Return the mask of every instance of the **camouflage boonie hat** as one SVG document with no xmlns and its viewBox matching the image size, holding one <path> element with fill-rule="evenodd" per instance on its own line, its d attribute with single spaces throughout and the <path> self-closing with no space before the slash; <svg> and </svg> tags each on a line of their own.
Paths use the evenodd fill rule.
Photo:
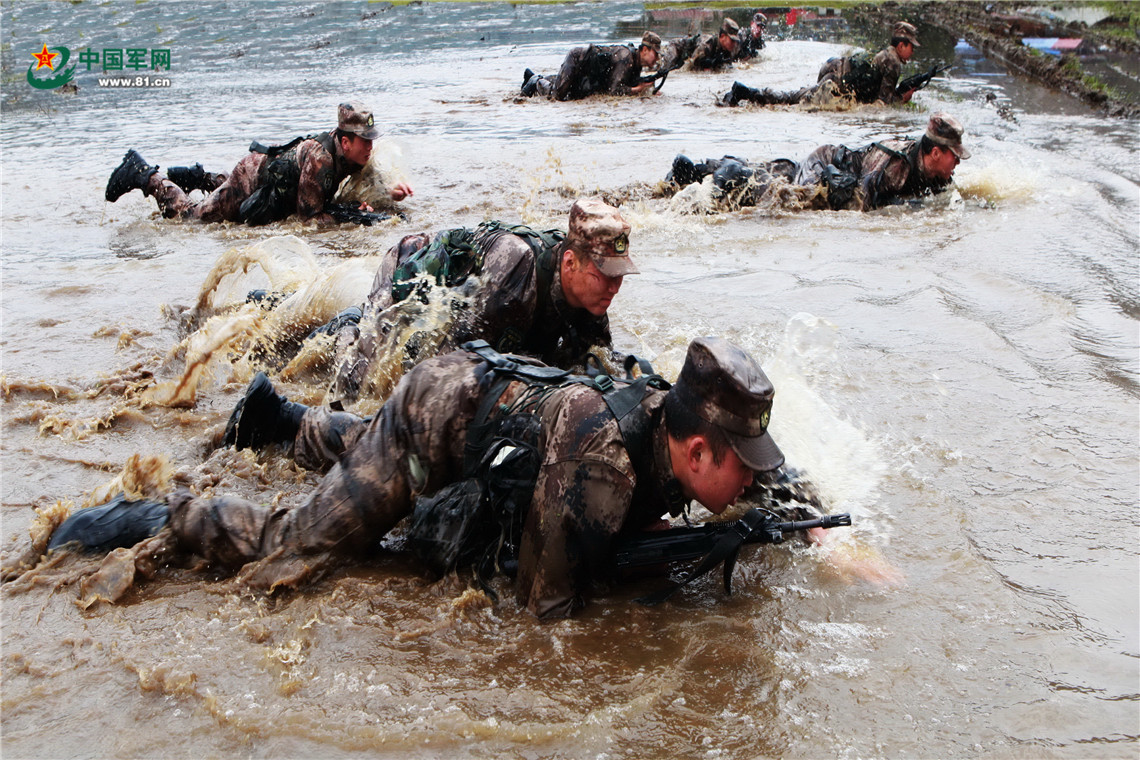
<svg viewBox="0 0 1140 760">
<path fill-rule="evenodd" d="M 964 128 L 955 118 L 943 113 L 935 113 L 930 117 L 926 131 L 925 136 L 937 145 L 953 152 L 962 160 L 968 159 L 972 154 L 962 145 L 962 137 L 964 133 Z"/>
<path fill-rule="evenodd" d="M 726 34 L 733 37 L 737 36 L 740 30 L 739 25 L 732 18 L 725 18 L 720 29 L 720 34 Z"/>
<path fill-rule="evenodd" d="M 679 377 L 670 392 L 677 394 L 681 402 L 704 420 L 720 428 L 743 463 L 753 471 L 768 471 L 781 467 L 785 457 L 767 432 L 775 389 L 756 361 L 739 347 L 721 338 L 703 337 L 694 340 L 689 346 L 685 362 Z"/>
<path fill-rule="evenodd" d="M 375 126 L 373 112 L 358 102 L 349 102 L 338 105 L 338 128 L 344 132 L 354 134 L 369 140 L 374 140 L 382 134 Z"/>
<path fill-rule="evenodd" d="M 651 31 L 645 31 L 641 40 L 641 45 L 651 49 L 660 55 L 660 50 L 662 41 L 659 35 Z"/>
<path fill-rule="evenodd" d="M 915 47 L 920 47 L 917 37 L 917 30 L 915 26 L 907 22 L 897 22 L 894 26 L 892 32 L 892 39 L 903 39 L 909 42 Z"/>
<path fill-rule="evenodd" d="M 597 196 L 578 200 L 571 206 L 567 242 L 571 248 L 587 254 L 602 273 L 610 278 L 640 273 L 628 255 L 628 233 L 631 227 L 622 217 L 617 209 L 608 205 Z"/>
</svg>

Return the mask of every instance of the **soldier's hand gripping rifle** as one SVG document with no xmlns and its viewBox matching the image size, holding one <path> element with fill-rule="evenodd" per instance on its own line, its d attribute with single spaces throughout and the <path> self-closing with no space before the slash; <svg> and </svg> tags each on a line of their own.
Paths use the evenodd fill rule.
<svg viewBox="0 0 1140 760">
<path fill-rule="evenodd" d="M 702 559 L 686 578 L 656 593 L 641 597 L 637 601 L 650 605 L 662 602 L 683 586 L 711 570 L 719 564 L 724 563 L 724 584 L 726 593 L 731 593 L 731 577 L 740 548 L 747 544 L 769 544 L 782 543 L 786 534 L 816 528 L 828 528 L 851 525 L 850 515 L 846 513 L 826 515 L 813 519 L 794 521 L 782 521 L 771 511 L 759 507 L 748 510 L 739 520 L 707 524 L 697 527 L 681 527 L 646 533 L 628 539 L 618 547 L 614 563 L 619 570 Z"/>
<path fill-rule="evenodd" d="M 396 216 L 402 219 L 406 219 L 405 215 L 400 213 L 393 214 L 382 212 L 371 212 L 362 210 L 350 204 L 327 204 L 324 209 L 335 221 L 343 223 L 348 222 L 369 226 Z"/>
<path fill-rule="evenodd" d="M 949 69 L 952 64 L 934 65 L 929 71 L 911 76 L 899 82 L 896 88 L 896 95 L 901 96 L 905 95 L 909 90 L 917 91 L 927 86 L 936 75 Z"/>
<path fill-rule="evenodd" d="M 648 84 L 656 82 L 653 89 L 653 94 L 658 93 L 666 80 L 668 75 L 672 71 L 682 66 L 685 60 L 680 61 L 669 67 L 659 70 L 653 74 L 645 75 L 640 78 L 640 84 Z"/>
</svg>

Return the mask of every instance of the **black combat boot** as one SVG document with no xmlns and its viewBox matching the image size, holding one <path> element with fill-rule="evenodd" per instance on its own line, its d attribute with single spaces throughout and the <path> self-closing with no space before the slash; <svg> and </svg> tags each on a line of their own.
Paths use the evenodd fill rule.
<svg viewBox="0 0 1140 760">
<path fill-rule="evenodd" d="M 335 336 L 341 329 L 350 324 L 358 325 L 363 315 L 361 307 L 357 306 L 351 306 L 342 311 L 326 324 L 316 328 L 307 336 L 306 340 L 311 339 L 319 335 L 328 335 Z"/>
<path fill-rule="evenodd" d="M 717 101 L 717 105 L 724 106 L 733 107 L 742 101 L 749 101 L 756 100 L 758 91 L 745 85 L 738 81 L 735 81 L 730 90 Z"/>
<path fill-rule="evenodd" d="M 666 176 L 666 181 L 671 181 L 682 187 L 701 181 L 707 172 L 702 173 L 690 159 L 682 154 L 678 154 L 674 159 L 670 173 Z"/>
<path fill-rule="evenodd" d="M 206 172 L 200 163 L 196 163 L 193 167 L 169 167 L 166 172 L 168 179 L 181 188 L 184 192 L 188 193 L 194 190 L 199 190 L 209 193 L 216 189 L 223 181 L 220 175 Z"/>
<path fill-rule="evenodd" d="M 67 544 L 75 544 L 84 551 L 105 553 L 120 547 L 129 547 L 155 535 L 166 525 L 170 513 L 166 502 L 144 500 L 130 501 L 121 493 L 111 501 L 99 506 L 79 510 L 68 517 L 54 532 L 48 546 L 49 551 L 59 548 Z"/>
<path fill-rule="evenodd" d="M 108 181 L 105 192 L 106 201 L 115 202 L 126 193 L 134 189 L 145 189 L 147 182 L 151 176 L 157 172 L 159 167 L 149 165 L 137 151 L 132 149 L 127 151 L 122 162 L 113 172 Z"/>
<path fill-rule="evenodd" d="M 272 384 L 263 372 L 258 372 L 248 387 L 244 397 L 238 402 L 229 419 L 225 430 L 224 445 L 242 449 L 248 448 L 259 449 L 272 443 L 291 443 L 299 429 L 301 420 L 308 407 L 302 404 L 290 402 L 284 397 L 276 393 Z"/>
<path fill-rule="evenodd" d="M 541 78 L 541 76 L 534 73 L 531 69 L 527 68 L 524 72 L 524 78 L 521 90 L 521 94 L 525 97 L 532 97 L 537 93 L 538 83 Z"/>
</svg>

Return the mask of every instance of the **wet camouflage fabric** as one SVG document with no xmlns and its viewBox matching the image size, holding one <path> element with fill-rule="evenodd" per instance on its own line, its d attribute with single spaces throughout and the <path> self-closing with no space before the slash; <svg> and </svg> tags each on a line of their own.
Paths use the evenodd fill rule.
<svg viewBox="0 0 1140 760">
<path fill-rule="evenodd" d="M 672 68 L 679 62 L 687 63 L 691 70 L 715 70 L 720 69 L 732 63 L 734 55 L 726 51 L 719 45 L 719 34 L 700 34 L 688 37 L 671 40 L 663 46 L 661 68 Z"/>
<path fill-rule="evenodd" d="M 194 201 L 177 185 L 156 173 L 148 181 L 145 193 L 155 198 L 164 217 L 168 218 L 179 217 L 200 220 L 204 222 L 240 221 L 239 211 L 241 204 L 265 181 L 265 170 L 269 160 L 264 153 L 250 152 L 239 162 L 221 185 L 202 200 Z M 343 179 L 360 168 L 347 161 L 336 144 L 331 153 L 315 139 L 306 139 L 282 155 L 296 162 L 301 171 L 297 191 L 295 213 L 305 218 L 320 214 L 331 199 Z"/>
<path fill-rule="evenodd" d="M 904 64 L 893 46 L 889 46 L 876 54 L 872 60 L 872 66 L 880 78 L 879 90 L 875 98 L 871 101 L 880 100 L 888 105 L 900 102 L 900 98 L 894 93 Z M 833 82 L 843 92 L 842 80 L 851 70 L 851 57 L 838 57 L 830 59 L 824 63 L 818 74 L 817 85 L 827 81 Z"/>
<path fill-rule="evenodd" d="M 589 46 L 571 49 L 554 81 L 550 96 L 560 101 L 581 99 L 593 94 L 629 95 L 632 87 L 639 85 L 642 70 L 637 51 L 629 46 Z"/>
<path fill-rule="evenodd" d="M 903 156 L 898 156 L 873 144 L 857 151 L 861 155 L 858 182 L 859 191 L 849 208 L 865 211 L 888 205 L 900 199 L 921 197 L 929 192 L 940 192 L 950 182 L 926 176 L 922 170 L 919 142 L 912 139 L 881 141 L 882 145 Z M 842 146 L 824 145 L 816 149 L 801 165 L 795 180 L 797 184 L 806 185 L 819 183 L 827 166 L 831 164 Z"/>
<path fill-rule="evenodd" d="M 172 495 L 170 525 L 182 551 L 201 556 L 216 566 L 232 569 L 247 565 L 242 574 L 252 585 L 269 588 L 308 580 L 349 559 L 367 557 L 389 530 L 412 510 L 416 495 L 432 493 L 462 478 L 467 429 L 494 377 L 483 360 L 464 351 L 424 361 L 404 377 L 376 418 L 348 426 L 356 438 L 302 506 L 273 508 L 230 497 L 197 498 L 184 491 Z M 617 535 L 643 528 L 667 511 L 678 513 L 684 506 L 670 468 L 665 435 L 660 422 L 665 391 L 650 391 L 641 403 L 655 424 L 650 459 L 638 473 L 626 450 L 616 422 L 599 393 L 581 384 L 551 390 L 534 409 L 542 423 L 542 465 L 521 540 L 517 597 L 535 616 L 566 616 L 584 604 L 593 587 L 606 580 Z M 519 400 L 527 385 L 513 381 L 500 399 L 501 406 Z M 332 415 L 325 415 L 325 424 L 339 424 Z"/>
<path fill-rule="evenodd" d="M 583 365 L 587 351 L 594 346 L 612 346 L 608 316 L 597 317 L 567 304 L 562 290 L 559 267 L 555 267 L 549 293 L 541 294 L 535 254 L 525 239 L 501 230 L 475 240 L 484 253 L 480 287 L 467 301 L 437 353 L 453 350 L 468 340 L 484 339 L 499 351 L 526 354 L 553 366 L 572 368 Z M 360 327 L 348 326 L 337 337 L 337 374 L 332 395 L 337 398 L 353 399 L 363 392 L 362 386 L 390 327 L 386 323 L 393 315 L 384 311 L 393 304 L 392 282 L 396 267 L 432 239 L 430 235 L 420 234 L 407 236 L 385 254 L 377 272 Z"/>
</svg>

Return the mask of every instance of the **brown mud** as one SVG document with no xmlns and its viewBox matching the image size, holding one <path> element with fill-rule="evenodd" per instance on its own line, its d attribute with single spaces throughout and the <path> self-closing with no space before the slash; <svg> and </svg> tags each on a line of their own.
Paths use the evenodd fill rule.
<svg viewBox="0 0 1140 760">
<path fill-rule="evenodd" d="M 1092 43 L 1123 53 L 1135 54 L 1140 51 L 1140 38 L 1108 34 L 1083 24 L 1043 26 L 1040 19 L 1022 14 L 1018 4 L 958 0 L 951 2 L 924 0 L 920 2 L 886 3 L 858 7 L 858 12 L 873 18 L 880 18 L 884 24 L 902 18 L 918 19 L 941 27 L 969 43 L 987 57 L 1001 62 L 1016 72 L 1072 96 L 1110 116 L 1132 118 L 1140 117 L 1140 105 L 1128 96 L 1108 88 L 1083 72 L 1075 56 L 1070 53 L 1057 57 L 1043 54 L 1023 44 L 1022 37 L 1040 34 L 1080 37 Z"/>
</svg>

